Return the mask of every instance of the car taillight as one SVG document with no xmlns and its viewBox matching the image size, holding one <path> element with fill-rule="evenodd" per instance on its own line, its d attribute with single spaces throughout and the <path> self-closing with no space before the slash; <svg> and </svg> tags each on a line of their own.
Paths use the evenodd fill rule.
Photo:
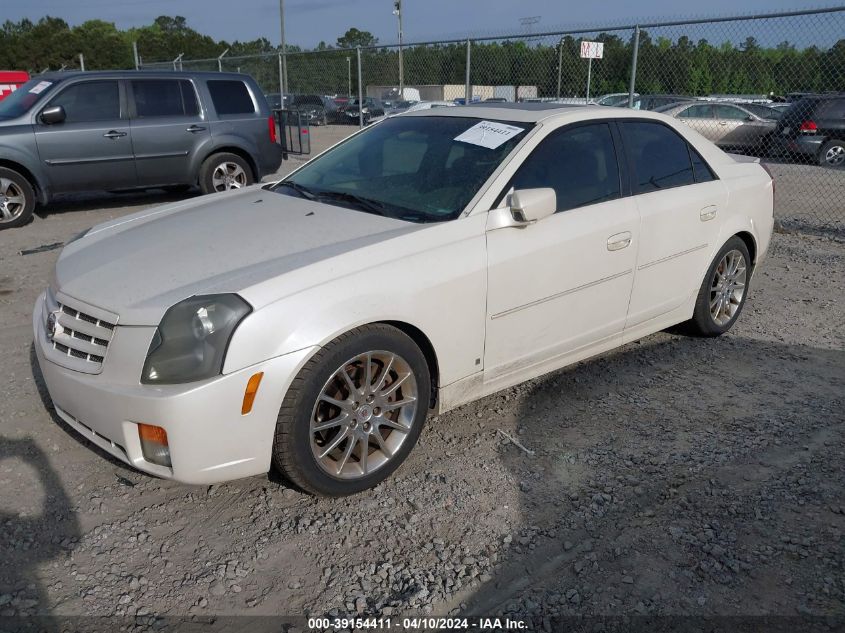
<svg viewBox="0 0 845 633">
<path fill-rule="evenodd" d="M 269 136 L 272 143 L 276 143 L 277 139 L 276 124 L 275 117 L 271 115 L 268 119 Z"/>
<path fill-rule="evenodd" d="M 806 133 L 813 134 L 817 132 L 817 126 L 815 122 L 811 120 L 806 120 L 801 123 L 799 130 L 802 133 Z"/>
</svg>

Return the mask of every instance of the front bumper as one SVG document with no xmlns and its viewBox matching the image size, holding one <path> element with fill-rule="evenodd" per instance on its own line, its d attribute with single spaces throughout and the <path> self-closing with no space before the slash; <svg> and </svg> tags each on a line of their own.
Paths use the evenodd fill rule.
<svg viewBox="0 0 845 633">
<path fill-rule="evenodd" d="M 313 351 L 309 348 L 271 359 L 253 366 L 197 383 L 158 386 L 140 384 L 141 370 L 155 327 L 116 327 L 101 373 L 92 375 L 61 367 L 44 356 L 50 345 L 44 325 L 47 320 L 44 293 L 36 303 L 33 315 L 34 345 L 42 374 L 58 415 L 84 437 L 120 460 L 146 473 L 191 484 L 209 484 L 264 473 L 269 470 L 276 421 L 283 398 L 291 382 Z M 142 453 L 138 430 L 139 422 L 159 426 L 166 429 L 172 464 L 170 468 L 147 462 Z M 252 410 L 248 415 L 241 415 L 244 392 L 250 377 L 257 372 L 265 373 Z"/>
</svg>

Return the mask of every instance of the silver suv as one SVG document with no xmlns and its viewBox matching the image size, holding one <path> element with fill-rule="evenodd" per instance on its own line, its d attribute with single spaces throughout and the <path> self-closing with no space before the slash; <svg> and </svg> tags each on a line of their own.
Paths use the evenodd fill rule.
<svg viewBox="0 0 845 633">
<path fill-rule="evenodd" d="M 276 140 L 277 128 L 262 91 L 250 76 L 231 73 L 211 73 L 119 71 L 47 73 L 32 79 L 0 103 L 0 229 L 23 225 L 30 220 L 36 204 L 47 204 L 55 194 L 80 191 L 117 190 L 152 188 L 185 189 L 197 184 L 205 194 L 246 186 L 279 169 L 283 152 Z"/>
</svg>

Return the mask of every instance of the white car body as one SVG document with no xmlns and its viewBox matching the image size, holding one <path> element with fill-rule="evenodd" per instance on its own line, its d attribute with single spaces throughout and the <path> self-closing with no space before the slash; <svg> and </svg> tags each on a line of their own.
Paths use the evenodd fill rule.
<svg viewBox="0 0 845 633">
<path fill-rule="evenodd" d="M 146 473 L 202 485 L 268 472 L 277 415 L 291 381 L 320 347 L 359 325 L 386 322 L 399 325 L 434 356 L 435 412 L 439 413 L 690 319 L 700 284 L 717 251 L 731 236 L 740 234 L 749 241 L 755 265 L 766 255 L 773 226 L 773 186 L 770 176 L 755 162 L 734 160 L 679 121 L 653 113 L 594 107 L 544 109 L 467 106 L 409 113 L 402 116 L 445 116 L 531 122 L 534 127 L 478 191 L 457 220 L 418 224 L 282 195 L 256 187 L 158 207 L 100 225 L 62 251 L 49 290 L 38 299 L 33 316 L 35 350 L 58 416 L 99 447 Z M 509 207 L 496 204 L 503 188 L 532 150 L 552 131 L 583 120 L 658 120 L 689 140 L 719 177 L 711 182 L 626 197 L 559 213 L 524 228 L 508 228 Z M 169 307 L 194 294 L 236 293 L 253 307 L 231 337 L 221 376 L 194 383 L 158 386 L 141 383 L 139 377 L 156 328 Z M 71 309 L 57 317 L 62 327 L 76 326 L 109 342 L 101 363 L 76 358 L 56 348 L 45 327 L 58 302 Z M 145 461 L 138 437 L 137 422 L 166 428 L 172 457 L 172 468 Z M 265 372 L 251 413 L 241 415 L 246 383 L 257 372 Z"/>
</svg>

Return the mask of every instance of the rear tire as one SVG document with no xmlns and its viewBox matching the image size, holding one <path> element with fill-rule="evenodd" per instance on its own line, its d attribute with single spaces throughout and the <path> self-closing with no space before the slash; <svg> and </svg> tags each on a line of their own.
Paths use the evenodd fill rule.
<svg viewBox="0 0 845 633">
<path fill-rule="evenodd" d="M 0 230 L 4 229 L 20 227 L 31 221 L 36 204 L 36 199 L 34 189 L 27 179 L 20 173 L 11 169 L 0 167 Z"/>
<path fill-rule="evenodd" d="M 425 421 L 431 392 L 429 370 L 424 356 L 414 341 L 400 330 L 385 324 L 376 324 L 355 329 L 339 337 L 319 350 L 305 365 L 290 386 L 279 413 L 273 447 L 273 463 L 283 476 L 302 490 L 318 496 L 339 497 L 354 494 L 373 487 L 391 475 L 404 461 L 417 441 Z"/>
<path fill-rule="evenodd" d="M 246 160 L 240 156 L 232 153 L 223 152 L 209 156 L 203 163 L 200 170 L 199 178 L 200 188 L 204 194 L 226 191 L 245 187 L 254 183 L 255 179 L 252 169 Z"/>
<path fill-rule="evenodd" d="M 699 290 L 692 319 L 682 325 L 681 331 L 696 336 L 714 337 L 725 333 L 732 327 L 741 313 L 748 295 L 750 279 L 753 267 L 747 246 L 739 237 L 733 236 L 723 246 L 716 255 L 707 272 Z"/>
<path fill-rule="evenodd" d="M 822 166 L 838 168 L 845 168 L 845 141 L 834 139 L 824 144 L 819 153 L 819 164 Z"/>
</svg>

